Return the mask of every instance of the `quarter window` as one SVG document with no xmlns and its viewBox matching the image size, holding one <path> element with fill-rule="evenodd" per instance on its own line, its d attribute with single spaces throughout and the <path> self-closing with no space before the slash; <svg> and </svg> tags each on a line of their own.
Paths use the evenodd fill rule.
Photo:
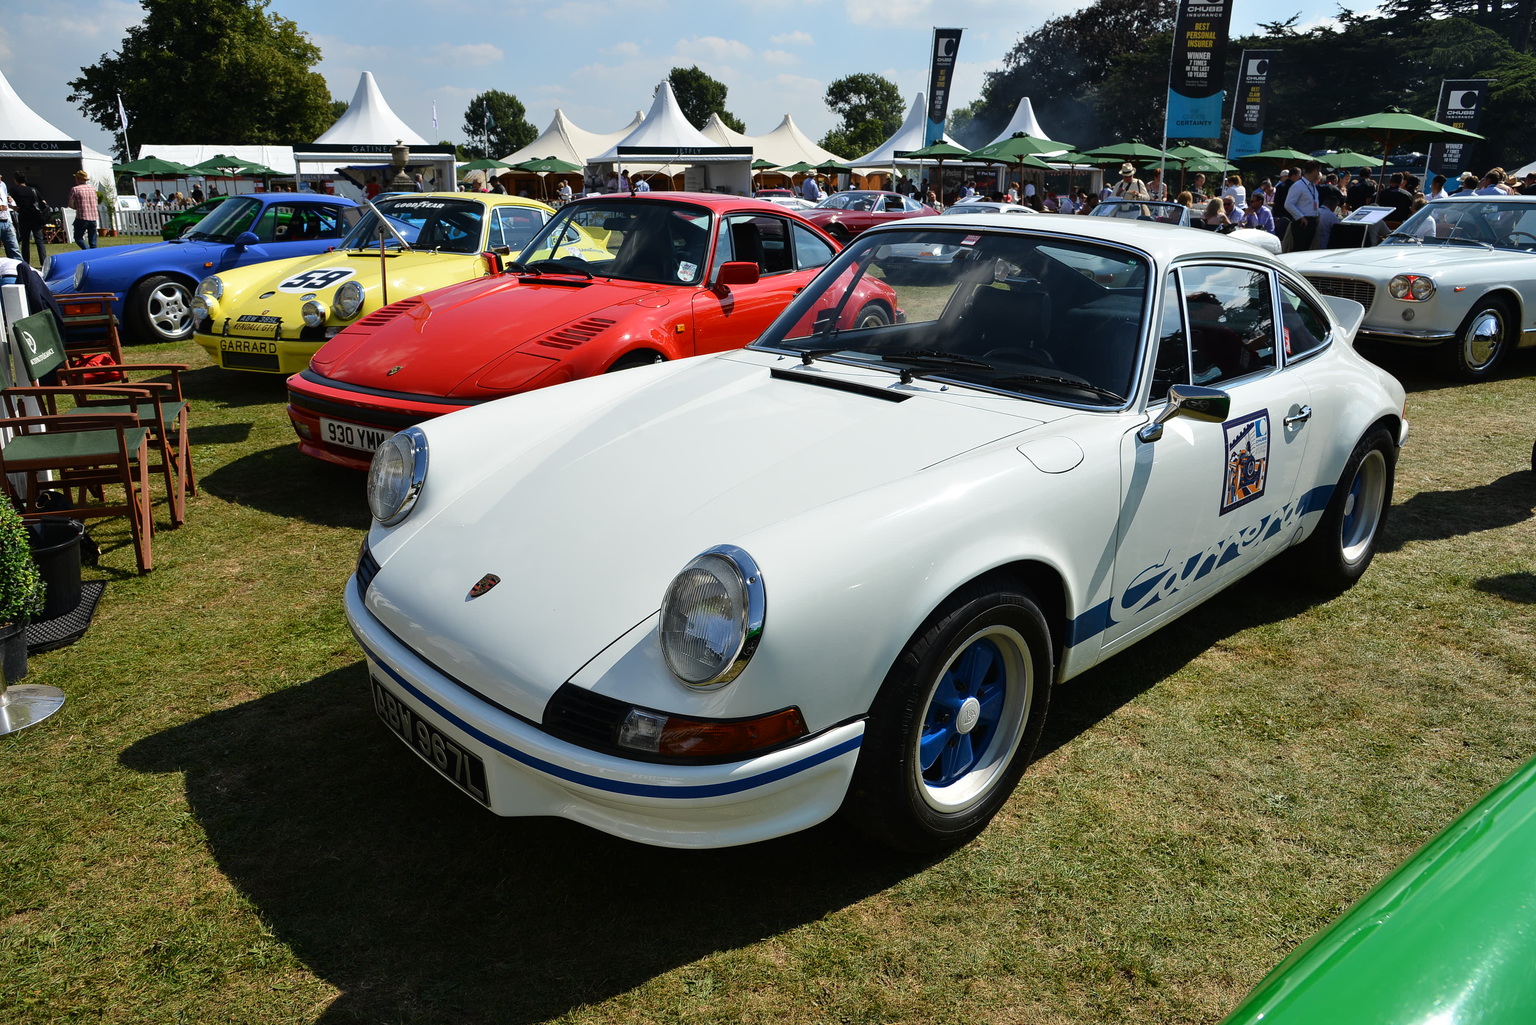
<svg viewBox="0 0 1536 1025">
<path fill-rule="evenodd" d="M 794 269 L 802 270 L 821 267 L 831 262 L 834 254 L 833 249 L 825 241 L 802 225 L 794 224 L 793 229 L 794 253 Z"/>
<path fill-rule="evenodd" d="M 1275 368 L 1277 359 L 1270 274 L 1260 271 L 1228 266 L 1194 266 L 1181 269 L 1191 355 L 1191 383 L 1211 386 Z"/>
<path fill-rule="evenodd" d="M 1283 281 L 1280 285 L 1283 347 L 1288 360 L 1299 359 L 1321 349 L 1326 343 L 1329 331 L 1328 318 L 1310 302 Z"/>
</svg>

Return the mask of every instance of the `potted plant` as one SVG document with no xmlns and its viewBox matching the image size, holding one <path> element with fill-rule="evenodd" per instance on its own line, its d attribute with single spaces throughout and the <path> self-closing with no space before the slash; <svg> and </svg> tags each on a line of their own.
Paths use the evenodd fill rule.
<svg viewBox="0 0 1536 1025">
<path fill-rule="evenodd" d="M 40 613 L 44 604 L 45 590 L 41 575 L 32 557 L 30 538 L 17 511 L 10 501 L 0 498 L 0 675 L 0 693 L 4 685 L 24 677 L 27 669 L 26 627 L 31 617 Z"/>
</svg>

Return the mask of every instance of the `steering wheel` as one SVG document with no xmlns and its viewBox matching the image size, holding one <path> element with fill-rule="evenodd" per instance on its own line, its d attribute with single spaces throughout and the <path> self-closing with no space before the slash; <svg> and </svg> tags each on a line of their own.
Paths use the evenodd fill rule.
<svg viewBox="0 0 1536 1025">
<path fill-rule="evenodd" d="M 1519 244 L 1515 242 L 1516 235 L 1528 240 L 1531 245 L 1536 246 L 1536 234 L 1519 230 L 1513 230 L 1505 233 L 1501 241 L 1506 243 Z"/>
</svg>

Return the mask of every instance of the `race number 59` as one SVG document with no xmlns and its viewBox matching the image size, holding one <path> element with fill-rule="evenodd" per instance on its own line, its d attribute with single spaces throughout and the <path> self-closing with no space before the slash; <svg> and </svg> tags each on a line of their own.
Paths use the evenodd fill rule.
<svg viewBox="0 0 1536 1025">
<path fill-rule="evenodd" d="M 354 272 L 351 268 L 317 268 L 300 273 L 281 282 L 279 289 L 283 291 L 314 291 L 322 289 L 352 276 Z"/>
</svg>

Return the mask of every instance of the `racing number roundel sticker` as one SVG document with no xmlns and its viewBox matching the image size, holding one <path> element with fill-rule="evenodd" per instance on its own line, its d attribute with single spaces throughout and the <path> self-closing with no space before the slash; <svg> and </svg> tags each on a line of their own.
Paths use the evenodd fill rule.
<svg viewBox="0 0 1536 1025">
<path fill-rule="evenodd" d="M 355 270 L 350 267 L 324 267 L 303 271 L 284 280 L 277 286 L 278 291 L 286 293 L 301 293 L 314 292 L 339 284 L 355 275 Z"/>
</svg>

